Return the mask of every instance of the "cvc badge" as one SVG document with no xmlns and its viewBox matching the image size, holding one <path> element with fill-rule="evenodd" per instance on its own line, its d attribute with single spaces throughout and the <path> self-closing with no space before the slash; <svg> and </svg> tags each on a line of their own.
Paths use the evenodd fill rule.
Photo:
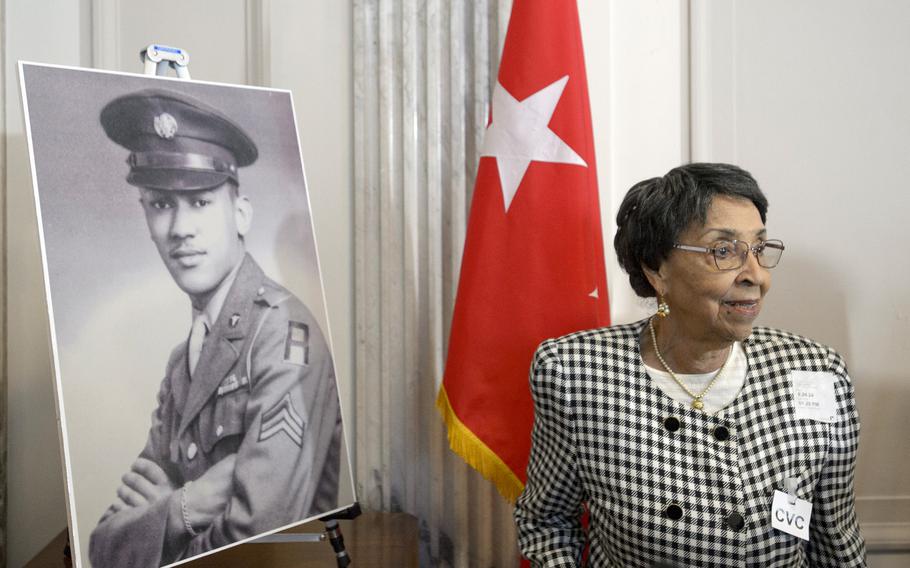
<svg viewBox="0 0 910 568">
<path fill-rule="evenodd" d="M 791 371 L 790 378 L 795 408 L 795 417 L 799 419 L 810 419 L 822 422 L 831 423 L 836 415 L 834 386 L 835 376 L 830 372 Z"/>
<path fill-rule="evenodd" d="M 771 509 L 772 527 L 805 540 L 809 541 L 809 527 L 811 516 L 812 502 L 797 498 L 792 498 L 786 493 L 776 489 Z"/>
</svg>

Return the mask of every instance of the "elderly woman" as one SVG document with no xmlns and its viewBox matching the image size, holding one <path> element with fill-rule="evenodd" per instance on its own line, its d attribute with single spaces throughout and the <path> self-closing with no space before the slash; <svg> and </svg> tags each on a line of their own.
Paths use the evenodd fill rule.
<svg viewBox="0 0 910 568">
<path fill-rule="evenodd" d="M 581 563 L 583 547 L 589 545 L 588 564 L 597 567 L 865 567 L 865 551 L 854 510 L 854 471 L 859 425 L 851 382 L 843 358 L 832 349 L 790 332 L 753 326 L 771 284 L 771 270 L 779 263 L 785 246 L 765 231 L 767 200 L 748 171 L 726 164 L 690 164 L 632 186 L 620 207 L 614 244 L 618 258 L 638 296 L 657 299 L 656 315 L 636 323 L 580 332 L 540 344 L 530 374 L 536 415 L 526 487 L 515 508 L 521 551 L 536 566 L 575 566 Z M 591 515 L 587 532 L 580 525 L 584 505 Z"/>
</svg>

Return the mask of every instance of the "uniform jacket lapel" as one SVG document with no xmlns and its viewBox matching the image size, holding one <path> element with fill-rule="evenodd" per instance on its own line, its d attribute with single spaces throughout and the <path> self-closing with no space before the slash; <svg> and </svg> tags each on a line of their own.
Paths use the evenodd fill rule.
<svg viewBox="0 0 910 568">
<path fill-rule="evenodd" d="M 244 259 L 219 315 L 210 333 L 206 338 L 192 381 L 187 380 L 189 387 L 183 410 L 179 433 L 182 434 L 212 397 L 221 383 L 235 364 L 242 350 L 243 340 L 247 335 L 253 322 L 251 313 L 257 293 L 265 278 L 264 272 L 247 253 Z"/>
</svg>

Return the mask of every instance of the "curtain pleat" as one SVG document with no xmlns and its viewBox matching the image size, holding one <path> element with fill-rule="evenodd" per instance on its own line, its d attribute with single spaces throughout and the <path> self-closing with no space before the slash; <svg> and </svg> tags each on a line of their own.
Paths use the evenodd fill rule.
<svg viewBox="0 0 910 568">
<path fill-rule="evenodd" d="M 471 196 L 503 37 L 511 4 L 511 0 L 355 0 L 354 7 L 355 267 L 355 476 L 359 501 L 366 509 L 410 512 L 419 518 L 421 566 L 516 566 L 518 559 L 510 505 L 499 496 L 494 487 L 449 450 L 444 427 L 434 404 L 442 376 Z"/>
</svg>

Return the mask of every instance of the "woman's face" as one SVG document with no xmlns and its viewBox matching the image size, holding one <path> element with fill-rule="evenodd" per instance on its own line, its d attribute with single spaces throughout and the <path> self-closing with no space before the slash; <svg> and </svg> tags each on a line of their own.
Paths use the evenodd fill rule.
<svg viewBox="0 0 910 568">
<path fill-rule="evenodd" d="M 711 253 L 702 253 L 674 249 L 656 272 L 645 270 L 653 286 L 663 296 L 670 307 L 671 312 L 666 322 L 678 337 L 705 343 L 728 343 L 734 340 L 743 340 L 751 333 L 753 322 L 760 312 L 762 301 L 770 286 L 770 272 L 759 265 L 754 254 L 750 252 L 744 264 L 738 269 L 723 271 L 718 269 Z M 766 231 L 758 210 L 751 201 L 723 196 L 715 196 L 708 211 L 705 225 L 694 223 L 679 236 L 678 244 L 713 247 L 720 241 L 740 240 L 755 244 L 766 238 Z"/>
</svg>

